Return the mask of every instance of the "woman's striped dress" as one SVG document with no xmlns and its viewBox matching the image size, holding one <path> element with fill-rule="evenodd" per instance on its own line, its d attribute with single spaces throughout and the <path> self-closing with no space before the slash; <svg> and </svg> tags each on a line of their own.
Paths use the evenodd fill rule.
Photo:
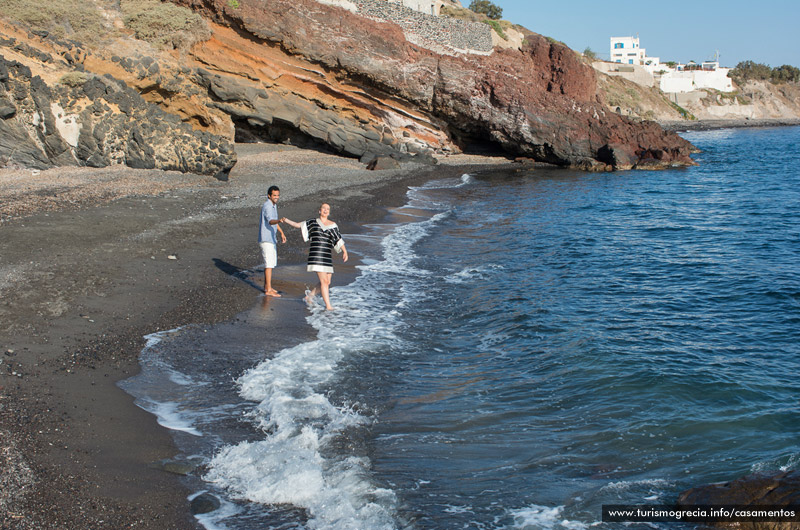
<svg viewBox="0 0 800 530">
<path fill-rule="evenodd" d="M 344 244 L 338 226 L 334 223 L 328 226 L 323 226 L 321 222 L 317 219 L 311 219 L 304 222 L 301 226 L 301 230 L 304 241 L 310 241 L 307 271 L 334 273 L 331 250 L 335 250 L 339 254 Z"/>
</svg>

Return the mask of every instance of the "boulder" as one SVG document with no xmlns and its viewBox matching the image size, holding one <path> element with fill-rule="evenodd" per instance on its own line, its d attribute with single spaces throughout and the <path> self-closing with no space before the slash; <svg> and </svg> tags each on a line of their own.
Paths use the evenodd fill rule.
<svg viewBox="0 0 800 530">
<path fill-rule="evenodd" d="M 377 170 L 396 169 L 400 167 L 400 163 L 392 157 L 388 156 L 378 156 L 371 161 L 367 164 L 366 169 L 371 170 Z"/>
<path fill-rule="evenodd" d="M 218 510 L 221 504 L 218 498 L 208 493 L 203 493 L 190 501 L 190 510 L 193 515 L 199 515 L 212 512 L 213 511 Z"/>
<path fill-rule="evenodd" d="M 681 506 L 709 505 L 713 506 L 728 505 L 755 506 L 800 506 L 800 471 L 789 471 L 772 474 L 753 474 L 728 482 L 703 485 L 682 492 L 676 503 Z M 754 530 L 784 530 L 797 529 L 800 523 L 795 522 L 766 522 L 760 523 L 752 522 L 740 523 L 718 523 L 714 525 L 719 527 L 732 526 Z"/>
<path fill-rule="evenodd" d="M 615 169 L 631 169 L 638 161 L 638 157 L 635 153 L 631 151 L 630 147 L 622 144 L 606 144 L 599 149 L 597 155 L 598 160 L 613 167 Z"/>
</svg>

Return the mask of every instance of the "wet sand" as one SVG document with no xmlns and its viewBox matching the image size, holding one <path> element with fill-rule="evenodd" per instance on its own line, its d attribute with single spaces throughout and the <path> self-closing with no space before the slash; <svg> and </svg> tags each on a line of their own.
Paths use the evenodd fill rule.
<svg viewBox="0 0 800 530">
<path fill-rule="evenodd" d="M 508 162 L 504 159 L 462 155 L 445 158 L 438 167 L 411 166 L 398 170 L 369 172 L 356 160 L 286 146 L 238 144 L 239 161 L 227 183 L 200 176 L 150 170 L 65 168 L 44 171 L 0 170 L 0 466 L 0 528 L 138 528 L 147 529 L 196 528 L 180 478 L 151 464 L 177 454 L 170 434 L 115 384 L 138 372 L 138 359 L 147 334 L 188 324 L 220 323 L 260 302 L 282 329 L 275 349 L 307 336 L 306 321 L 292 316 L 298 305 L 263 299 L 259 291 L 263 276 L 242 282 L 240 272 L 258 267 L 261 258 L 256 243 L 258 216 L 269 184 L 281 187 L 280 214 L 298 221 L 312 216 L 322 201 L 331 202 L 333 217 L 346 234 L 385 216 L 386 208 L 403 204 L 408 186 Z M 279 262 L 272 284 L 291 298 L 299 297 L 305 285 L 295 277 L 281 277 L 280 266 L 304 262 L 306 248 L 297 234 L 287 231 L 290 242 L 279 247 Z M 335 285 L 356 273 L 352 264 L 336 272 Z"/>
</svg>

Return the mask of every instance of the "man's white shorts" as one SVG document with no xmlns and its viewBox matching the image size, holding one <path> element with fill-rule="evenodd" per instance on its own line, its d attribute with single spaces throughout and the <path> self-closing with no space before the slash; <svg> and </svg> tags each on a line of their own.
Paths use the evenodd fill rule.
<svg viewBox="0 0 800 530">
<path fill-rule="evenodd" d="M 275 268 L 277 261 L 277 257 L 276 246 L 274 243 L 264 242 L 260 242 L 259 244 L 261 248 L 263 258 L 265 264 L 265 268 Z"/>
</svg>

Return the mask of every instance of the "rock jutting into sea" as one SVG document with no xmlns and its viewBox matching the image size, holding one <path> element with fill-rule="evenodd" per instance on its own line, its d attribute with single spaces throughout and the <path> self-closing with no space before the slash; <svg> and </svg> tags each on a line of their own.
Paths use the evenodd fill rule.
<svg viewBox="0 0 800 530">
<path fill-rule="evenodd" d="M 679 496 L 677 504 L 683 506 L 695 506 L 700 505 L 715 506 L 730 505 L 751 506 L 769 506 L 780 507 L 800 505 L 800 471 L 787 471 L 773 474 L 753 474 L 728 482 L 703 485 L 682 492 Z M 751 523 L 718 523 L 714 526 L 733 526 L 755 530 L 788 530 L 792 528 L 797 528 L 797 522 L 753 522 Z"/>
</svg>

